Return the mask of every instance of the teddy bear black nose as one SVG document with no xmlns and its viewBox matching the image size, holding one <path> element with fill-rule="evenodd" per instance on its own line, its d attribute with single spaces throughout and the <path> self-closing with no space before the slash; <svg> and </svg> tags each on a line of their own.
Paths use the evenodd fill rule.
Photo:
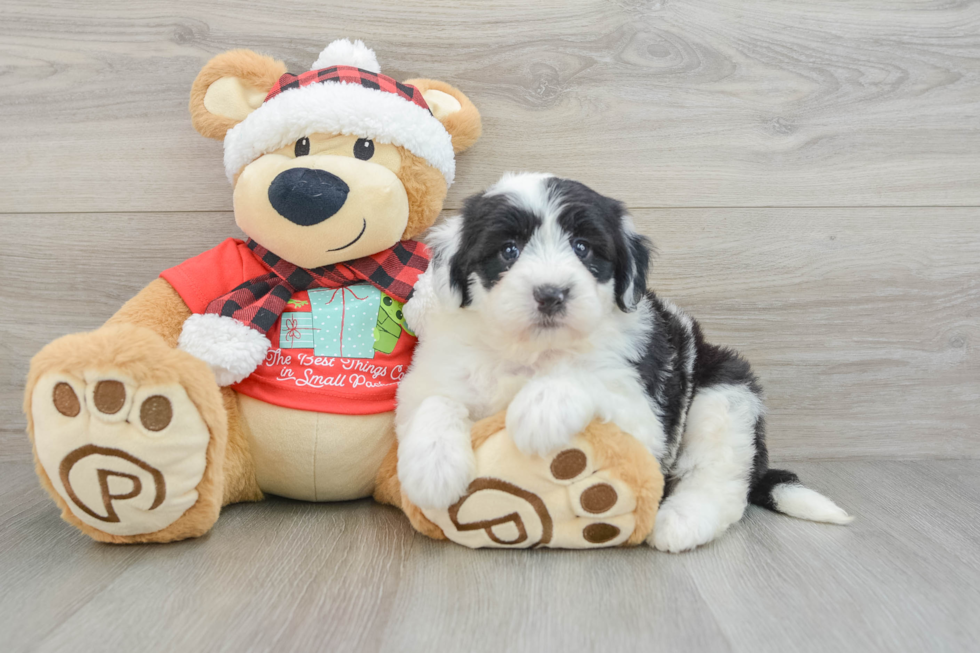
<svg viewBox="0 0 980 653">
<path fill-rule="evenodd" d="M 311 226 L 323 222 L 338 212 L 345 202 L 349 191 L 348 185 L 339 177 L 323 170 L 300 167 L 289 169 L 279 174 L 273 181 L 269 188 L 268 195 L 271 205 L 280 215 L 294 223 L 303 226 Z"/>
</svg>

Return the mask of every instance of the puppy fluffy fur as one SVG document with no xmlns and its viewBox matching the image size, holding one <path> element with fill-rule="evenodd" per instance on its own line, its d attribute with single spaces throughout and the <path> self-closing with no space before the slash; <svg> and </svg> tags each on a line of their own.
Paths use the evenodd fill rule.
<svg viewBox="0 0 980 653">
<path fill-rule="evenodd" d="M 794 473 L 768 468 L 761 389 L 748 364 L 733 351 L 706 343 L 696 321 L 647 289 L 646 277 L 650 255 L 649 241 L 637 233 L 623 205 L 578 183 L 544 174 L 507 175 L 487 191 L 467 200 L 463 212 L 432 231 L 429 240 L 435 258 L 404 311 L 420 339 L 411 369 L 400 384 L 396 424 L 399 440 L 398 472 L 406 498 L 423 507 L 448 507 L 464 493 L 475 471 L 470 431 L 475 422 L 506 409 L 506 425 L 517 446 L 527 454 L 547 454 L 566 444 L 594 418 L 617 424 L 660 460 L 668 489 L 648 543 L 666 551 L 683 551 L 713 540 L 740 518 L 749 502 L 800 518 L 844 524 L 852 519 L 829 499 L 801 485 Z"/>
</svg>

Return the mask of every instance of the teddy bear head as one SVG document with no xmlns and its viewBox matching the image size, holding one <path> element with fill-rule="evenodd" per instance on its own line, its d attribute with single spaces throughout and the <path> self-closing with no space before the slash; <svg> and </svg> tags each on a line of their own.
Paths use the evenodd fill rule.
<svg viewBox="0 0 980 653">
<path fill-rule="evenodd" d="M 467 149 L 480 137 L 480 114 L 464 94 L 444 82 L 419 78 L 402 83 L 380 73 L 375 54 L 360 41 L 336 40 L 323 51 L 309 72 L 290 75 L 282 62 L 248 50 L 233 50 L 214 57 L 199 73 L 192 87 L 190 106 L 193 124 L 201 135 L 224 140 L 224 162 L 227 175 L 234 186 L 234 211 L 237 224 L 250 238 L 291 263 L 308 269 L 374 254 L 421 233 L 436 221 L 455 170 L 455 154 Z"/>
</svg>

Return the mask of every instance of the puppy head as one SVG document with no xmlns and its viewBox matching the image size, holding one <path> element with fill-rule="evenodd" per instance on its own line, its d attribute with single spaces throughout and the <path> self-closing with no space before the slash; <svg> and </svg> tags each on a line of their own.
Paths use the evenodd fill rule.
<svg viewBox="0 0 980 653">
<path fill-rule="evenodd" d="M 437 232 L 433 244 L 437 260 L 448 261 L 449 285 L 462 307 L 480 312 L 489 325 L 523 342 L 536 341 L 549 346 L 589 336 L 612 311 L 631 312 L 646 291 L 646 277 L 649 261 L 649 242 L 636 232 L 623 204 L 599 194 L 581 183 L 543 174 L 507 175 L 485 192 L 467 199 L 462 214 Z"/>
</svg>

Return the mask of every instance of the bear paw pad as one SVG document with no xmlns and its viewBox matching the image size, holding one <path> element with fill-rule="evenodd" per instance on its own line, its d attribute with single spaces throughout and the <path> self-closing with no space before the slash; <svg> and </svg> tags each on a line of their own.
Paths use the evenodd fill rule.
<svg viewBox="0 0 980 653">
<path fill-rule="evenodd" d="M 53 487 L 75 517 L 95 529 L 112 535 L 125 536 L 157 532 L 178 520 L 198 500 L 197 486 L 205 473 L 209 430 L 181 384 L 139 385 L 121 373 L 105 373 L 92 370 L 79 377 L 65 372 L 41 376 L 32 394 L 31 408 L 37 457 Z"/>
</svg>

